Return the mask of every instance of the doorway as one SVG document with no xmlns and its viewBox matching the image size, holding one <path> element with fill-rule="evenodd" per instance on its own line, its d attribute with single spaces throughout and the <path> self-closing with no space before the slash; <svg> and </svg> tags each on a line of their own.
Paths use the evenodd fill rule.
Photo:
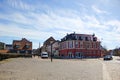
<svg viewBox="0 0 120 80">
<path fill-rule="evenodd" d="M 72 52 L 69 52 L 68 55 L 69 58 L 73 58 L 73 56 Z"/>
<path fill-rule="evenodd" d="M 76 52 L 76 58 L 82 58 L 82 52 Z"/>
</svg>

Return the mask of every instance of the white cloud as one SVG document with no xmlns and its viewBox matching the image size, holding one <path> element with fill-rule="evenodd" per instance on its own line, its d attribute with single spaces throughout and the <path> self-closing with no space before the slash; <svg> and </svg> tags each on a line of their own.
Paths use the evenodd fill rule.
<svg viewBox="0 0 120 80">
<path fill-rule="evenodd" d="M 22 13 L 15 12 L 17 13 L 12 13 L 8 15 L 9 14 L 0 14 L 0 19 L 2 19 L 10 21 L 11 23 L 15 23 L 28 25 L 32 25 L 32 23 L 30 23 L 35 21 L 29 18 L 26 17 L 28 16 L 26 16 Z"/>
<path fill-rule="evenodd" d="M 120 20 L 110 20 L 106 22 L 105 25 L 110 26 L 112 26 L 113 27 L 113 31 L 120 33 Z"/>
<path fill-rule="evenodd" d="M 29 10 L 34 10 L 34 7 L 31 5 L 26 3 L 21 0 L 7 0 L 7 2 L 6 0 L 7 4 L 14 8 L 18 9 Z"/>
<path fill-rule="evenodd" d="M 93 23 L 94 24 L 100 24 L 100 23 L 96 18 L 95 16 L 91 16 L 85 15 L 84 18 L 85 19 L 88 21 Z"/>
<path fill-rule="evenodd" d="M 42 26 L 43 29 L 55 29 L 53 28 L 67 31 L 71 31 L 71 29 L 76 30 L 75 27 L 78 29 L 82 28 L 83 26 L 83 22 L 80 17 L 72 13 L 70 13 L 68 14 L 72 14 L 71 17 L 73 15 L 73 16 L 77 16 L 78 17 L 72 17 L 73 18 L 69 17 L 64 16 L 66 15 L 62 16 L 59 14 L 55 12 L 51 11 L 51 12 L 48 13 L 50 14 L 42 14 L 32 13 L 32 17 L 33 15 L 35 19 L 35 24 L 36 22 L 35 26 L 37 29 L 41 29 L 38 27 Z"/>
<path fill-rule="evenodd" d="M 24 37 L 32 39 L 35 39 L 43 41 L 45 39 L 47 39 L 45 38 L 51 36 L 49 35 L 54 35 L 54 33 L 49 32 L 51 31 L 48 32 L 42 31 L 31 29 L 26 29 L 14 24 L 7 24 L 9 25 L 4 24 L 0 24 L 0 36 L 4 36 L 17 37 Z"/>
<path fill-rule="evenodd" d="M 99 9 L 97 6 L 93 5 L 92 4 L 92 9 L 97 13 L 101 13 L 99 14 L 105 13 L 105 14 L 109 12 Z"/>
</svg>

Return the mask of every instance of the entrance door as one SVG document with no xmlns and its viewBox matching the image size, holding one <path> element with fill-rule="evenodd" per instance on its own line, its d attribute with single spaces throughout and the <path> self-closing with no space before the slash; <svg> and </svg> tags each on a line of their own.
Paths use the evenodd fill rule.
<svg viewBox="0 0 120 80">
<path fill-rule="evenodd" d="M 73 57 L 72 52 L 69 52 L 68 54 L 69 58 L 72 58 Z"/>
<path fill-rule="evenodd" d="M 82 52 L 76 52 L 76 58 L 82 58 Z"/>
</svg>

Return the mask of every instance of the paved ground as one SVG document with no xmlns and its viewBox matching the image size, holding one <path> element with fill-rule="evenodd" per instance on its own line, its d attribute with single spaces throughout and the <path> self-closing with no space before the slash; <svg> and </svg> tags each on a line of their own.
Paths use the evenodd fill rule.
<svg viewBox="0 0 120 80">
<path fill-rule="evenodd" d="M 51 64 L 50 59 L 31 58 L 17 58 L 15 59 L 11 59 L 9 60 L 11 61 L 0 64 L 0 80 L 111 80 L 120 80 L 120 64 L 119 62 L 111 61 L 104 61 L 100 59 L 85 59 L 81 60 L 77 59 L 70 60 L 65 60 L 53 59 L 53 61 Z M 113 75 L 114 72 L 117 75 Z M 119 72 L 118 70 L 119 68 Z M 114 67 L 111 67 L 112 66 Z M 117 78 L 114 78 L 115 77 Z"/>
<path fill-rule="evenodd" d="M 108 73 L 109 79 L 110 80 L 120 80 L 120 57 L 113 57 L 113 60 L 109 61 L 103 61 L 103 63 L 106 67 L 108 69 L 106 69 Z"/>
</svg>

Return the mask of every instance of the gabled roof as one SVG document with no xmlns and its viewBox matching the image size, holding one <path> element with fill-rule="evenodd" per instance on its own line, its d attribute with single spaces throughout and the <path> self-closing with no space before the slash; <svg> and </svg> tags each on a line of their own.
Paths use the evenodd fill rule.
<svg viewBox="0 0 120 80">
<path fill-rule="evenodd" d="M 44 43 L 44 45 L 50 45 L 50 41 L 51 41 L 55 42 L 56 40 L 52 37 L 48 38 Z"/>
<path fill-rule="evenodd" d="M 20 41 L 31 42 L 25 38 L 22 38 L 22 40 L 13 40 L 13 44 L 15 42 L 22 42 Z"/>
<path fill-rule="evenodd" d="M 23 39 L 20 41 L 31 42 L 25 38 L 21 38 Z"/>
</svg>

